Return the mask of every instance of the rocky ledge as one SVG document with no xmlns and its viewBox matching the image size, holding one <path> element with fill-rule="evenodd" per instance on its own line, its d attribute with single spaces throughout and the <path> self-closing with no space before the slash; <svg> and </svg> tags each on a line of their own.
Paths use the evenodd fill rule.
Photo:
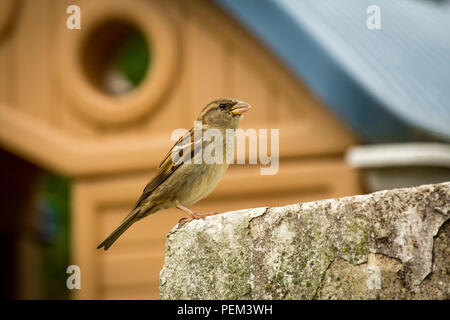
<svg viewBox="0 0 450 320">
<path fill-rule="evenodd" d="M 438 184 L 377 192 L 372 194 L 311 202 L 278 207 L 264 207 L 225 213 L 177 226 L 167 236 L 165 264 L 160 274 L 160 298 L 165 299 L 449 299 L 450 269 L 450 183 Z"/>
</svg>

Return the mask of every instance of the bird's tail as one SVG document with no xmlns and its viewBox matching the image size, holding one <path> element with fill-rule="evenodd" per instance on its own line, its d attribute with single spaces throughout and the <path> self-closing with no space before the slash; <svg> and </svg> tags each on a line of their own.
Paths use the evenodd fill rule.
<svg viewBox="0 0 450 320">
<path fill-rule="evenodd" d="M 129 215 L 129 216 L 125 218 L 119 226 L 96 248 L 99 249 L 103 247 L 105 251 L 130 227 L 136 220 L 134 218 L 136 217 L 133 215 Z"/>
</svg>

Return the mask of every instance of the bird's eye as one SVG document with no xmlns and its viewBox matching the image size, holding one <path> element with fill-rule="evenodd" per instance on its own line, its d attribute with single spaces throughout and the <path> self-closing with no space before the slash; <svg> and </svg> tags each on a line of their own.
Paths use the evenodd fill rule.
<svg viewBox="0 0 450 320">
<path fill-rule="evenodd" d="M 225 109 L 226 108 L 226 104 L 223 104 L 223 103 L 219 105 L 220 110 L 221 109 Z"/>
</svg>

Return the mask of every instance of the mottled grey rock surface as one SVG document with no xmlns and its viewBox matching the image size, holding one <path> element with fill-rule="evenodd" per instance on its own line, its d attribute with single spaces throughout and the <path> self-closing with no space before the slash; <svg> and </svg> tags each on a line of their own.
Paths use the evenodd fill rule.
<svg viewBox="0 0 450 320">
<path fill-rule="evenodd" d="M 450 299 L 450 267 L 450 183 L 439 184 L 377 192 L 372 194 L 311 202 L 280 207 L 251 209 L 226 213 L 197 220 L 171 230 L 167 239 L 165 263 L 160 275 L 160 295 L 162 299 Z"/>
</svg>

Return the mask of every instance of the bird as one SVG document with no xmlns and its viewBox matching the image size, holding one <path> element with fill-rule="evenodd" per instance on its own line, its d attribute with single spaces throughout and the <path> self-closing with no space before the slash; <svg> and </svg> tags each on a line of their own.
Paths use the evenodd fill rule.
<svg viewBox="0 0 450 320">
<path fill-rule="evenodd" d="M 165 156 L 158 167 L 154 176 L 146 186 L 131 212 L 124 218 L 120 224 L 97 248 L 106 250 L 134 223 L 151 214 L 164 209 L 176 207 L 188 214 L 187 218 L 180 219 L 179 223 L 185 224 L 196 219 L 201 219 L 218 213 L 216 212 L 201 214 L 195 212 L 186 207 L 196 203 L 210 194 L 222 178 L 227 170 L 230 162 L 226 160 L 215 163 L 202 161 L 202 152 L 213 140 L 202 139 L 202 135 L 197 134 L 196 125 L 178 140 Z M 251 104 L 231 98 L 221 98 L 208 103 L 202 110 L 197 119 L 197 123 L 201 124 L 201 134 L 210 129 L 214 130 L 225 136 L 229 129 L 236 130 L 245 113 L 251 108 Z M 222 150 L 228 151 L 230 147 L 226 139 L 222 139 L 223 146 Z"/>
</svg>

